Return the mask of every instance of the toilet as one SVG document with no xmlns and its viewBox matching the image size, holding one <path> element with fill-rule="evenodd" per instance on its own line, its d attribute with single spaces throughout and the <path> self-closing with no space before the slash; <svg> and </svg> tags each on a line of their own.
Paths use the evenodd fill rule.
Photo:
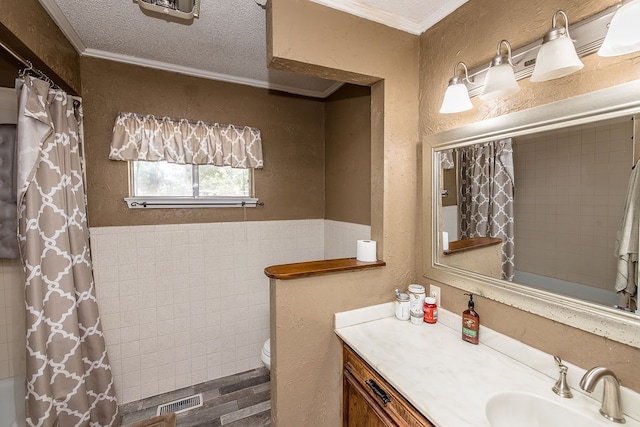
<svg viewBox="0 0 640 427">
<path fill-rule="evenodd" d="M 261 355 L 261 359 L 265 367 L 270 370 L 270 339 L 267 339 L 264 344 L 262 350 Z"/>
</svg>

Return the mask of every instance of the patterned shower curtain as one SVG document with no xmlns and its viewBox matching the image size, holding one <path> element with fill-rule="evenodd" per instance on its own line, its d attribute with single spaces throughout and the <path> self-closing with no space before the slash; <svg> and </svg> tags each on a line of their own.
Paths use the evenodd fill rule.
<svg viewBox="0 0 640 427">
<path fill-rule="evenodd" d="M 495 141 L 459 148 L 460 172 L 460 201 L 459 205 L 461 234 L 462 238 L 483 237 L 502 238 L 502 279 L 513 280 L 515 267 L 514 258 L 514 214 L 513 210 L 514 192 L 514 183 L 513 152 L 511 139 Z"/>
<path fill-rule="evenodd" d="M 89 247 L 82 159 L 82 119 L 81 104 L 63 91 L 51 89 L 48 82 L 27 76 L 23 85 L 20 99 L 18 129 L 18 234 L 21 257 L 26 276 L 25 295 L 27 318 L 27 386 L 26 391 L 27 423 L 32 426 L 107 426 L 117 424 L 117 402 L 97 305 Z"/>
</svg>

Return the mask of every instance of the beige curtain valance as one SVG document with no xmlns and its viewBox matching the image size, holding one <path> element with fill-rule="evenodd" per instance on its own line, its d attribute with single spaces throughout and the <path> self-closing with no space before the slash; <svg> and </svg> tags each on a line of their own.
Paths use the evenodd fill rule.
<svg viewBox="0 0 640 427">
<path fill-rule="evenodd" d="M 207 164 L 219 166 L 230 166 L 234 168 L 263 168 L 263 162 L 260 130 L 252 127 L 189 121 L 185 119 L 176 119 L 120 112 L 115 121 L 109 158 L 113 160 L 132 161 L 163 161 L 180 164 Z"/>
</svg>

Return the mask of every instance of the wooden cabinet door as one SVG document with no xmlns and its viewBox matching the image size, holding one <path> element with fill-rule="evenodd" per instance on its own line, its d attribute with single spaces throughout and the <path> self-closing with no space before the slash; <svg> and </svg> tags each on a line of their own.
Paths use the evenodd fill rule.
<svg viewBox="0 0 640 427">
<path fill-rule="evenodd" d="M 343 394 L 343 426 L 348 427 L 378 426 L 393 427 L 401 426 L 406 427 L 432 427 L 434 426 L 399 393 L 392 387 L 374 370 L 345 344 L 343 350 L 344 367 Z"/>
<path fill-rule="evenodd" d="M 343 423 L 344 427 L 395 427 L 396 425 L 386 414 L 382 408 L 376 403 L 366 391 L 350 373 L 345 371 L 344 376 L 344 421 Z"/>
</svg>

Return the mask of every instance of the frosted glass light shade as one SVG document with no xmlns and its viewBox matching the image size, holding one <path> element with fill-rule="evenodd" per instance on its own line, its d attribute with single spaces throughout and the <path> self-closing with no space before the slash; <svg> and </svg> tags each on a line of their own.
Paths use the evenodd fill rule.
<svg viewBox="0 0 640 427">
<path fill-rule="evenodd" d="M 629 2 L 624 2 L 615 14 L 610 24 L 607 34 L 603 43 L 598 52 L 598 55 L 605 57 L 622 55 L 640 50 L 640 30 L 638 26 L 640 22 L 640 0 L 634 0 Z"/>
<path fill-rule="evenodd" d="M 496 66 L 491 66 L 488 70 L 486 75 L 483 90 L 480 99 L 485 100 L 491 100 L 511 95 L 519 91 L 520 88 L 515 78 L 512 66 L 508 63 L 503 63 Z"/>
<path fill-rule="evenodd" d="M 443 103 L 439 112 L 445 114 L 460 112 L 472 109 L 473 108 L 466 85 L 462 83 L 454 84 L 448 86 L 444 96 Z"/>
<path fill-rule="evenodd" d="M 533 73 L 530 80 L 533 82 L 540 82 L 560 78 L 582 69 L 584 65 L 577 55 L 574 44 L 570 38 L 564 35 L 553 40 L 543 43 L 537 55 L 535 66 Z"/>
</svg>

